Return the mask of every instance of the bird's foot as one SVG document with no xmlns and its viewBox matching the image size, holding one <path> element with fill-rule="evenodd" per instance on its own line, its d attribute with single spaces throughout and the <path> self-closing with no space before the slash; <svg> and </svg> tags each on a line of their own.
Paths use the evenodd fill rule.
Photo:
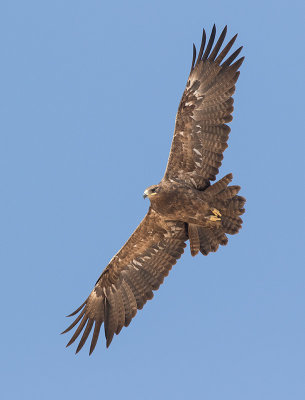
<svg viewBox="0 0 305 400">
<path fill-rule="evenodd" d="M 219 221 L 222 219 L 220 218 L 219 217 L 215 215 L 212 215 L 207 217 L 209 221 L 213 222 L 218 221 Z"/>
<path fill-rule="evenodd" d="M 214 208 L 210 210 L 212 211 L 212 212 L 215 216 L 220 217 L 221 217 L 221 213 L 219 212 L 220 211 L 215 208 Z"/>
<path fill-rule="evenodd" d="M 211 211 L 214 214 L 212 215 L 207 216 L 207 219 L 212 222 L 219 221 L 221 220 L 221 213 L 216 208 L 212 208 Z"/>
</svg>

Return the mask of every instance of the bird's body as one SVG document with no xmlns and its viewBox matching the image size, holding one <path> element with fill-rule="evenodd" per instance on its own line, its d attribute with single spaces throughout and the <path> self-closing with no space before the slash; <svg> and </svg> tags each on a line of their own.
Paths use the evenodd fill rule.
<svg viewBox="0 0 305 400">
<path fill-rule="evenodd" d="M 109 346 L 115 333 L 119 333 L 123 326 L 128 326 L 138 309 L 142 308 L 147 301 L 153 297 L 153 291 L 158 289 L 172 267 L 181 256 L 189 239 L 191 254 L 195 255 L 199 252 L 205 255 L 218 249 L 219 245 L 226 245 L 228 241 L 227 234 L 234 234 L 238 232 L 242 223 L 240 216 L 244 211 L 245 199 L 238 195 L 240 186 L 228 186 L 232 179 L 232 174 L 227 175 L 212 185 L 211 181 L 215 180 L 226 148 L 230 129 L 226 124 L 232 120 L 233 104 L 233 95 L 243 57 L 233 63 L 240 52 L 241 47 L 226 58 L 235 40 L 237 35 L 220 51 L 226 35 L 226 26 L 213 48 L 216 31 L 215 25 L 207 44 L 204 29 L 201 45 L 197 59 L 195 46 L 190 74 L 178 109 L 174 135 L 168 162 L 164 177 L 158 185 L 154 185 L 145 190 L 144 197 L 148 197 L 151 203 L 148 213 L 126 243 L 112 259 L 99 278 L 88 298 L 71 316 L 80 313 L 75 321 L 64 332 L 78 326 L 68 345 L 74 342 L 83 330 L 77 351 L 81 349 L 93 328 L 90 353 L 95 349 L 101 326 L 104 322 L 107 348 Z"/>
<path fill-rule="evenodd" d="M 194 223 L 203 226 L 207 226 L 209 222 L 208 216 L 213 214 L 211 210 L 213 208 L 205 198 L 204 193 L 188 185 L 176 181 L 169 182 L 165 181 L 160 183 L 157 187 L 157 191 L 155 195 L 149 195 L 152 209 L 163 217 L 168 220 L 185 222 L 186 223 Z"/>
<path fill-rule="evenodd" d="M 190 186 L 175 181 L 169 182 L 166 181 L 159 184 L 156 194 L 149 196 L 151 204 L 153 210 L 167 219 L 175 221 L 180 220 L 183 222 L 196 222 L 203 221 L 203 216 L 209 205 L 204 199 L 201 192 Z"/>
</svg>

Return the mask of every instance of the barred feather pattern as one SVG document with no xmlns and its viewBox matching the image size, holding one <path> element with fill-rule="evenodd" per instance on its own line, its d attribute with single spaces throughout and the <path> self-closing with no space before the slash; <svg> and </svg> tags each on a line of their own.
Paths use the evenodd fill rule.
<svg viewBox="0 0 305 400">
<path fill-rule="evenodd" d="M 211 225 L 201 226 L 182 222 L 182 215 L 187 215 L 190 206 L 183 201 L 174 208 L 182 212 L 170 221 L 165 218 L 166 212 L 158 214 L 151 206 L 146 216 L 126 243 L 112 259 L 99 278 L 91 293 L 84 303 L 69 316 L 77 316 L 64 333 L 76 328 L 67 346 L 79 339 L 76 352 L 80 351 L 93 330 L 90 348 L 90 355 L 95 349 L 103 323 L 108 348 L 115 334 L 119 334 L 124 326 L 128 326 L 136 314 L 153 295 L 163 282 L 172 267 L 184 252 L 185 242 L 189 239 L 192 256 L 200 252 L 205 255 L 218 249 L 219 245 L 225 245 L 228 241 L 226 234 L 236 234 L 243 223 L 240 217 L 244 211 L 245 199 L 238 195 L 239 186 L 228 186 L 232 179 L 231 173 L 211 186 L 209 181 L 214 181 L 221 165 L 230 130 L 227 124 L 232 120 L 233 104 L 233 96 L 243 58 L 237 59 L 242 46 L 227 57 L 236 39 L 237 34 L 222 48 L 227 32 L 227 26 L 223 30 L 214 46 L 216 31 L 215 24 L 206 46 L 206 34 L 204 30 L 198 57 L 194 45 L 191 71 L 177 113 L 174 135 L 167 166 L 162 183 L 167 183 L 174 193 L 176 184 L 186 187 L 185 194 L 191 187 L 199 190 L 208 210 L 215 208 L 222 214 L 220 220 L 211 220 Z M 165 211 L 171 212 L 166 206 Z"/>
<path fill-rule="evenodd" d="M 142 309 L 146 302 L 153 297 L 153 291 L 158 289 L 173 266 L 183 253 L 186 245 L 187 236 L 186 227 L 183 222 L 167 221 L 150 208 L 148 213 L 139 226 L 119 252 L 114 256 L 98 280 L 93 290 L 87 299 L 70 317 L 80 313 L 76 319 L 63 333 L 69 332 L 74 326 L 78 326 L 67 346 L 71 345 L 82 333 L 76 352 L 80 351 L 92 330 L 93 332 L 90 349 L 90 355 L 96 346 L 102 324 L 104 323 L 104 327 L 107 347 L 109 346 L 115 334 L 119 334 L 123 326 L 128 326 L 138 309 Z"/>
<path fill-rule="evenodd" d="M 196 47 L 194 46 L 193 60 L 190 74 L 177 112 L 175 128 L 170 154 L 164 178 L 183 181 L 201 190 L 209 186 L 210 181 L 215 180 L 223 159 L 223 153 L 226 148 L 230 130 L 227 124 L 232 120 L 233 104 L 232 96 L 235 90 L 235 85 L 239 75 L 239 69 L 245 57 L 235 60 L 243 47 L 238 48 L 230 57 L 226 58 L 236 39 L 237 35 L 232 38 L 224 48 L 220 51 L 227 33 L 227 27 L 224 28 L 213 49 L 214 42 L 216 35 L 216 28 L 214 24 L 209 41 L 205 48 L 206 36 L 205 29 L 203 33 L 201 46 L 196 62 Z"/>
<path fill-rule="evenodd" d="M 240 216 L 245 212 L 244 205 L 246 201 L 244 197 L 236 195 L 240 191 L 240 186 L 227 186 L 233 179 L 232 174 L 228 174 L 220 180 L 203 191 L 202 198 L 209 202 L 211 208 L 216 208 L 221 214 L 219 224 L 212 224 L 208 227 L 204 227 L 197 225 L 190 224 L 188 227 L 188 231 L 192 234 L 188 236 L 192 244 L 192 238 L 199 238 L 199 245 L 197 239 L 191 247 L 191 253 L 194 257 L 199 251 L 204 255 L 207 255 L 211 252 L 216 252 L 220 245 L 225 245 L 229 242 L 226 234 L 236 234 L 240 230 L 243 221 Z"/>
</svg>

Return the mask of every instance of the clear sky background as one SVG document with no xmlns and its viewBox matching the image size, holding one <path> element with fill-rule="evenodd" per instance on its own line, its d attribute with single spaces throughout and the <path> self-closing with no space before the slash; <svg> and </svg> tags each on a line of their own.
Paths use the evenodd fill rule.
<svg viewBox="0 0 305 400">
<path fill-rule="evenodd" d="M 0 88 L 1 238 L 1 398 L 6 399 L 121 399 L 300 400 L 305 398 L 305 325 L 304 200 L 304 76 L 305 69 L 304 6 L 302 1 L 111 1 L 4 1 L 0 5 L 1 84 Z M 58 335 L 70 321 L 65 316 L 79 306 L 88 295 L 100 273 L 145 215 L 149 204 L 141 198 L 145 187 L 160 181 L 164 173 L 173 133 L 175 116 L 190 68 L 193 42 L 199 45 L 203 26 L 210 32 L 215 21 L 219 32 L 227 23 L 229 36 L 239 33 L 235 48 L 243 44 L 245 59 L 237 86 L 234 116 L 229 143 L 219 177 L 231 172 L 247 200 L 243 230 L 215 254 L 191 258 L 188 249 L 154 297 L 106 350 L 103 335 L 92 357 L 88 357 L 88 345 L 75 357 L 75 346 L 64 349 L 70 335 Z"/>
</svg>

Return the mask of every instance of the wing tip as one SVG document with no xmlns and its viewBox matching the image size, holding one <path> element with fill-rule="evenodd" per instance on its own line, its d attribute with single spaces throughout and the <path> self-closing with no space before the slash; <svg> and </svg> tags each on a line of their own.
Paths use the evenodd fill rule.
<svg viewBox="0 0 305 400">
<path fill-rule="evenodd" d="M 81 306 L 78 307 L 75 311 L 65 317 L 71 317 L 75 315 L 80 311 L 81 311 L 81 310 L 85 305 L 87 301 L 86 299 L 81 305 Z"/>
<path fill-rule="evenodd" d="M 112 341 L 113 337 L 112 335 L 112 337 L 108 337 L 106 340 L 106 348 L 108 349 Z"/>
<path fill-rule="evenodd" d="M 192 60 L 191 69 L 190 73 L 193 71 L 196 59 L 196 47 L 194 43 L 193 44 L 193 56 Z"/>
<path fill-rule="evenodd" d="M 206 32 L 204 28 L 202 30 L 202 37 L 200 49 L 198 55 L 196 62 L 196 48 L 193 43 L 193 57 L 191 71 L 197 66 L 199 62 L 204 60 L 211 59 L 211 61 L 216 61 L 219 65 L 224 58 L 232 47 L 238 35 L 237 32 L 231 39 L 218 56 L 217 55 L 221 48 L 225 38 L 227 34 L 228 27 L 229 26 L 225 25 L 218 39 L 217 43 L 213 46 L 216 35 L 216 25 L 214 22 L 211 32 L 207 46 L 205 46 L 206 42 Z M 234 51 L 235 56 L 233 60 L 237 57 L 237 51 L 240 52 L 243 47 L 241 46 L 235 53 Z M 215 60 L 216 56 L 218 58 Z"/>
</svg>

